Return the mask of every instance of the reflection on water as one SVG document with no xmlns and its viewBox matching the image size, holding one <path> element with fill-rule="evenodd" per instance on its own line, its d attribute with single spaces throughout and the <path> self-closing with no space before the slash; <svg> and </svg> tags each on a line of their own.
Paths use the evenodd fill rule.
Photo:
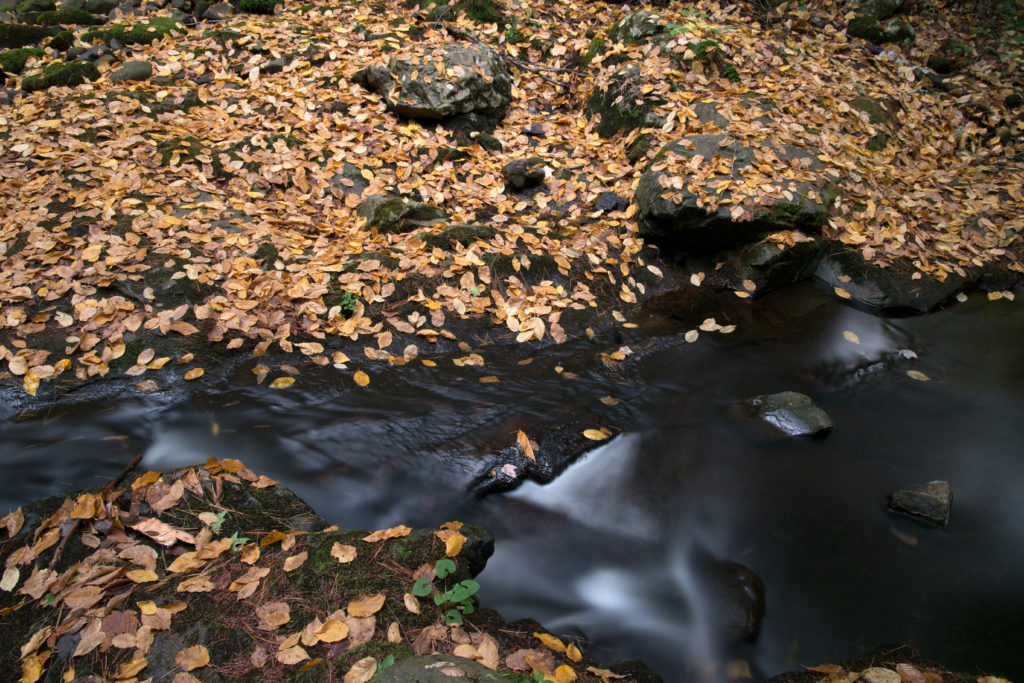
<svg viewBox="0 0 1024 683">
<path fill-rule="evenodd" d="M 291 390 L 276 392 L 255 385 L 247 367 L 234 380 L 187 398 L 170 395 L 123 396 L 2 425 L 0 510 L 70 487 L 103 484 L 139 451 L 146 467 L 163 469 L 214 457 L 238 457 L 292 488 L 330 521 L 358 529 L 462 519 L 486 524 L 498 538 L 496 554 L 481 577 L 483 601 L 510 618 L 533 616 L 558 633 L 586 633 L 599 657 L 644 659 L 670 681 L 727 680 L 727 662 L 746 661 L 755 678 L 864 652 L 885 641 L 907 641 L 948 665 L 973 670 L 979 665 L 1013 679 L 1024 675 L 1024 538 L 1024 421 L 1024 308 L 981 298 L 925 318 L 882 319 L 836 303 L 812 287 L 802 286 L 730 309 L 725 316 L 740 328 L 730 336 L 703 334 L 696 344 L 668 344 L 622 374 L 598 361 L 598 354 L 625 344 L 638 349 L 668 321 L 661 316 L 611 338 L 548 349 L 526 366 L 496 353 L 484 369 L 412 366 L 378 370 L 365 390 L 321 368 L 305 371 Z M 532 434 L 571 419 L 580 424 L 620 426 L 624 433 L 585 457 L 548 485 L 528 483 L 511 493 L 473 501 L 464 492 L 487 459 L 512 445 L 516 429 Z M 834 418 L 835 431 L 822 441 L 790 441 L 728 418 L 727 406 L 744 397 L 785 390 L 806 392 Z M 949 480 L 955 496 L 949 528 L 931 529 L 885 512 L 886 495 L 896 487 L 934 479 Z M 732 562 L 750 568 L 765 581 L 767 606 L 757 641 L 732 642 L 751 605 Z M 694 328 L 706 315 L 683 310 L 672 325 Z M 501 384 L 480 384 L 477 374 L 498 375 Z M 905 373 L 923 371 L 932 381 L 914 381 Z M 621 401 L 617 407 L 599 402 L 607 394 Z M 578 375 L 568 380 L 556 367 Z"/>
</svg>

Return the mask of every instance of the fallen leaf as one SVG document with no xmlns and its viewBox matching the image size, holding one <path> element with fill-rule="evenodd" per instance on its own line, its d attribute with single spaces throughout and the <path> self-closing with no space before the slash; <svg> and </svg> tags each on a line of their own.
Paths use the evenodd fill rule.
<svg viewBox="0 0 1024 683">
<path fill-rule="evenodd" d="M 552 635 L 545 633 L 534 632 L 534 637 L 538 639 L 548 648 L 556 652 L 561 653 L 566 652 L 566 646 L 560 639 Z"/>
<path fill-rule="evenodd" d="M 526 434 L 522 430 L 518 430 L 517 435 L 517 444 L 523 455 L 532 461 L 536 462 L 534 450 L 530 441 Z"/>
<path fill-rule="evenodd" d="M 349 629 L 346 623 L 333 619 L 328 619 L 325 623 L 313 632 L 321 642 L 331 643 L 341 641 L 348 637 L 349 633 Z"/>
<path fill-rule="evenodd" d="M 285 572 L 290 572 L 302 566 L 307 559 L 308 555 L 307 551 L 303 551 L 295 555 L 290 556 L 284 561 L 283 568 Z"/>
<path fill-rule="evenodd" d="M 855 344 L 860 344 L 860 339 L 857 334 L 846 329 L 843 333 L 844 338 L 848 341 Z"/>
<path fill-rule="evenodd" d="M 210 661 L 209 650 L 204 646 L 199 644 L 184 649 L 177 652 L 175 656 L 175 661 L 177 665 L 186 671 L 189 671 L 206 666 Z"/>
<path fill-rule="evenodd" d="M 307 652 L 300 645 L 296 645 L 280 651 L 276 654 L 276 659 L 283 664 L 290 665 L 294 665 L 309 659 Z"/>
<path fill-rule="evenodd" d="M 362 618 L 371 616 L 377 613 L 383 607 L 386 597 L 382 594 L 374 594 L 376 595 L 365 596 L 349 602 L 346 610 L 349 615 L 356 618 Z"/>
<path fill-rule="evenodd" d="M 339 563 L 348 563 L 357 558 L 357 549 L 353 546 L 334 542 L 331 551 L 331 556 L 335 558 Z"/>
<path fill-rule="evenodd" d="M 358 660 L 344 676 L 344 683 L 365 683 L 371 679 L 376 672 L 378 664 L 376 660 L 372 657 L 367 657 Z"/>
<path fill-rule="evenodd" d="M 144 569 L 138 569 L 129 571 L 125 574 L 126 578 L 136 583 L 143 583 L 155 581 L 159 579 L 158 575 L 153 571 Z"/>
<path fill-rule="evenodd" d="M 395 538 L 408 536 L 412 530 L 410 527 L 403 525 L 398 526 L 376 531 L 362 538 L 363 541 L 368 543 Z"/>
<path fill-rule="evenodd" d="M 367 386 L 370 382 L 370 378 L 366 373 L 361 370 L 357 370 L 353 376 L 353 380 L 360 386 Z"/>
<path fill-rule="evenodd" d="M 588 439 L 596 441 L 600 441 L 605 440 L 611 436 L 611 434 L 606 428 L 597 429 L 591 428 L 583 431 L 583 435 Z"/>
<path fill-rule="evenodd" d="M 289 387 L 295 383 L 295 378 L 288 376 L 282 376 L 273 380 L 268 386 L 273 389 L 283 389 Z"/>
<path fill-rule="evenodd" d="M 189 381 L 197 379 L 203 376 L 204 372 L 204 369 L 200 367 L 196 367 L 189 370 L 184 374 L 184 379 Z"/>
<path fill-rule="evenodd" d="M 930 381 L 930 378 L 924 373 L 919 371 L 913 370 L 908 370 L 906 374 L 911 378 L 918 381 Z"/>
</svg>

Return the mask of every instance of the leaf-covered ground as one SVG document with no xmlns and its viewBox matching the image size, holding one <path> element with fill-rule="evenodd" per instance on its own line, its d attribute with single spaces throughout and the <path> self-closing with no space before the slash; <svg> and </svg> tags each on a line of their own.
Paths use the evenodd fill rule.
<svg viewBox="0 0 1024 683">
<path fill-rule="evenodd" d="M 713 2 L 671 3 L 656 10 L 674 35 L 662 52 L 606 40 L 608 29 L 629 7 L 565 0 L 504 5 L 504 25 L 475 23 L 463 15 L 445 24 L 398 3 L 336 2 L 284 5 L 275 16 L 239 15 L 132 49 L 155 66 L 153 78 L 137 83 L 95 82 L 31 93 L 0 109 L 0 304 L 0 356 L 9 378 L 31 393 L 64 373 L 80 382 L 111 375 L 140 376 L 169 364 L 190 380 L 201 377 L 210 352 L 262 355 L 272 346 L 344 368 L 355 351 L 369 359 L 405 363 L 445 340 L 474 343 L 489 330 L 507 330 L 520 342 L 565 339 L 570 333 L 615 316 L 642 298 L 661 276 L 637 234 L 634 205 L 619 211 L 596 211 L 592 204 L 603 191 L 630 199 L 648 160 L 629 161 L 627 149 L 641 133 L 651 136 L 648 157 L 673 138 L 723 131 L 694 112 L 699 103 L 713 102 L 735 138 L 797 143 L 811 149 L 842 186 L 824 234 L 883 264 L 905 256 L 925 275 L 939 277 L 999 259 L 1021 272 L 1016 236 L 1023 224 L 1021 117 L 1003 99 L 1023 87 L 1020 28 L 983 21 L 959 2 L 918 2 L 908 19 L 918 34 L 915 44 L 875 57 L 845 31 L 849 7 L 835 0 L 807 9 L 788 4 L 769 15 L 757 7 Z M 493 135 L 502 151 L 436 126 L 397 118 L 351 77 L 359 68 L 459 40 L 479 40 L 508 56 L 515 80 L 511 108 Z M 665 126 L 604 140 L 581 110 L 594 88 L 604 86 L 622 56 L 635 61 Z M 366 197 L 393 192 L 443 208 L 449 220 L 414 233 L 380 234 L 355 213 Z M 800 170 L 765 156 L 729 181 L 762 204 L 786 192 L 784 181 Z M 501 166 L 532 155 L 545 160 L 549 177 L 539 193 L 515 195 L 504 188 Z M 952 50 L 964 59 L 941 89 L 913 74 L 930 54 Z M 692 172 L 705 206 L 717 207 L 725 186 L 703 188 L 701 178 L 722 173 L 711 163 Z M 713 58 L 681 66 L 666 53 L 686 54 L 702 42 Z M 863 97 L 892 103 L 881 118 L 850 104 Z M 459 223 L 484 227 L 457 240 L 442 232 Z M 750 98 L 773 103 L 771 118 L 741 105 Z M 26 77 L 56 58 L 50 54 L 28 63 Z M 865 146 L 881 133 L 888 142 L 875 152 Z M 741 220 L 754 206 L 732 207 Z"/>
</svg>

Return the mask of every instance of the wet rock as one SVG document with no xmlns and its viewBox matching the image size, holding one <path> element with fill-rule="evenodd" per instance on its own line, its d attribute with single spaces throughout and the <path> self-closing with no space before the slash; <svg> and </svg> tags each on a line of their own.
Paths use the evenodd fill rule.
<svg viewBox="0 0 1024 683">
<path fill-rule="evenodd" d="M 826 245 L 823 239 L 803 236 L 801 240 L 791 244 L 768 241 L 761 241 L 725 255 L 725 266 L 716 273 L 712 273 L 712 285 L 720 277 L 724 280 L 722 284 L 738 291 L 749 291 L 748 284 L 753 282 L 754 288 L 752 294 L 759 295 L 812 276 Z"/>
<path fill-rule="evenodd" d="M 902 11 L 907 3 L 906 0 L 861 0 L 858 4 L 858 10 L 865 15 L 869 15 L 879 20 L 884 20 Z"/>
<path fill-rule="evenodd" d="M 786 391 L 774 394 L 757 396 L 746 400 L 733 407 L 734 413 L 758 419 L 788 436 L 811 437 L 819 438 L 828 434 L 833 429 L 833 424 L 826 412 L 814 404 L 811 398 L 798 392 Z"/>
<path fill-rule="evenodd" d="M 538 186 L 545 180 L 545 167 L 543 159 L 536 157 L 531 157 L 527 159 L 518 159 L 508 163 L 501 169 L 507 188 L 515 192 Z"/>
<path fill-rule="evenodd" d="M 153 66 L 150 62 L 143 60 L 134 60 L 125 63 L 119 68 L 110 73 L 109 80 L 113 82 L 122 81 L 143 81 L 152 76 L 153 70 Z"/>
<path fill-rule="evenodd" d="M 974 277 L 962 276 L 955 273 L 950 274 L 942 281 L 921 273 L 909 263 L 901 260 L 886 268 L 866 262 L 858 251 L 846 249 L 824 258 L 815 269 L 814 277 L 830 288 L 837 289 L 849 295 L 849 299 L 858 303 L 892 313 L 929 313 L 973 284 Z"/>
<path fill-rule="evenodd" d="M 583 112 L 590 118 L 600 118 L 597 128 L 598 134 L 604 138 L 611 138 L 618 134 L 624 134 L 638 128 L 659 127 L 664 123 L 663 119 L 653 113 L 654 107 L 665 102 L 653 93 L 643 93 L 642 88 L 643 83 L 638 67 L 630 65 L 619 68 L 609 79 L 606 87 L 596 86 L 588 99 Z"/>
<path fill-rule="evenodd" d="M 613 192 L 606 191 L 600 193 L 594 202 L 593 207 L 595 210 L 606 211 L 618 211 L 627 209 L 630 201 Z"/>
<path fill-rule="evenodd" d="M 627 45 L 635 45 L 647 42 L 653 38 L 667 32 L 667 28 L 662 22 L 661 16 L 644 10 L 638 10 L 615 22 L 608 30 L 608 39 L 613 42 L 620 42 Z"/>
<path fill-rule="evenodd" d="M 903 513 L 938 526 L 943 526 L 947 524 L 952 502 L 952 493 L 948 482 L 942 481 L 932 481 L 927 483 L 915 484 L 893 492 L 889 497 L 889 509 L 898 512 Z"/>
<path fill-rule="evenodd" d="M 477 662 L 452 655 L 420 655 L 403 660 L 375 674 L 371 680 L 375 683 L 450 683 L 454 680 L 503 682 L 507 680 L 494 671 Z"/>
<path fill-rule="evenodd" d="M 376 64 L 360 70 L 354 75 L 354 80 L 382 97 L 388 109 L 400 115 L 418 119 L 441 120 L 463 115 L 475 114 L 498 119 L 503 116 L 511 99 L 511 77 L 500 55 L 488 47 L 445 44 L 438 54 L 425 54 L 414 60 L 392 59 L 385 65 Z M 438 61 L 444 67 L 443 73 L 437 72 Z"/>
<path fill-rule="evenodd" d="M 660 151 L 641 178 L 635 194 L 641 236 L 659 246 L 685 254 L 712 254 L 753 242 L 766 234 L 790 230 L 799 230 L 806 234 L 818 234 L 828 217 L 829 193 L 823 166 L 810 151 L 798 146 L 764 141 L 756 147 L 744 145 L 738 141 L 728 142 L 722 134 L 689 135 L 686 140 L 670 142 Z M 736 197 L 732 203 L 725 204 L 710 213 L 699 201 L 699 195 L 689 189 L 687 163 L 698 155 L 708 160 L 718 156 L 731 162 L 734 174 L 751 165 L 757 156 L 774 155 L 794 168 L 795 180 L 778 179 L 775 183 L 791 193 L 792 199 L 781 197 L 754 213 L 733 218 L 730 208 L 741 202 L 731 189 L 721 194 Z M 735 177 L 713 175 L 705 180 L 710 188 Z M 756 206 L 760 199 L 751 195 L 743 203 Z"/>
<path fill-rule="evenodd" d="M 367 227 L 375 229 L 381 234 L 410 232 L 445 219 L 447 214 L 439 207 L 398 197 L 375 195 L 366 199 L 357 210 L 357 215 L 367 218 Z"/>
</svg>

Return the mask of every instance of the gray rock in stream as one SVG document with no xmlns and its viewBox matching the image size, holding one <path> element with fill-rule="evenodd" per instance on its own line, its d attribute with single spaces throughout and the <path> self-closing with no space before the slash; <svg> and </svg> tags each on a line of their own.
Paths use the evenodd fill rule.
<svg viewBox="0 0 1024 683">
<path fill-rule="evenodd" d="M 893 492 L 889 497 L 889 509 L 902 513 L 938 526 L 945 526 L 948 521 L 952 500 L 952 491 L 947 481 L 932 481 L 925 483 L 915 484 Z"/>
<path fill-rule="evenodd" d="M 788 436 L 809 437 L 821 438 L 833 429 L 833 424 L 826 412 L 814 404 L 810 397 L 800 393 L 789 391 L 774 394 L 757 396 L 746 400 L 734 406 L 733 412 L 760 420 Z"/>
<path fill-rule="evenodd" d="M 478 662 L 451 655 L 421 655 L 400 661 L 376 674 L 370 679 L 372 683 L 449 683 L 454 680 L 503 682 L 507 680 L 495 671 L 489 669 Z"/>
</svg>

